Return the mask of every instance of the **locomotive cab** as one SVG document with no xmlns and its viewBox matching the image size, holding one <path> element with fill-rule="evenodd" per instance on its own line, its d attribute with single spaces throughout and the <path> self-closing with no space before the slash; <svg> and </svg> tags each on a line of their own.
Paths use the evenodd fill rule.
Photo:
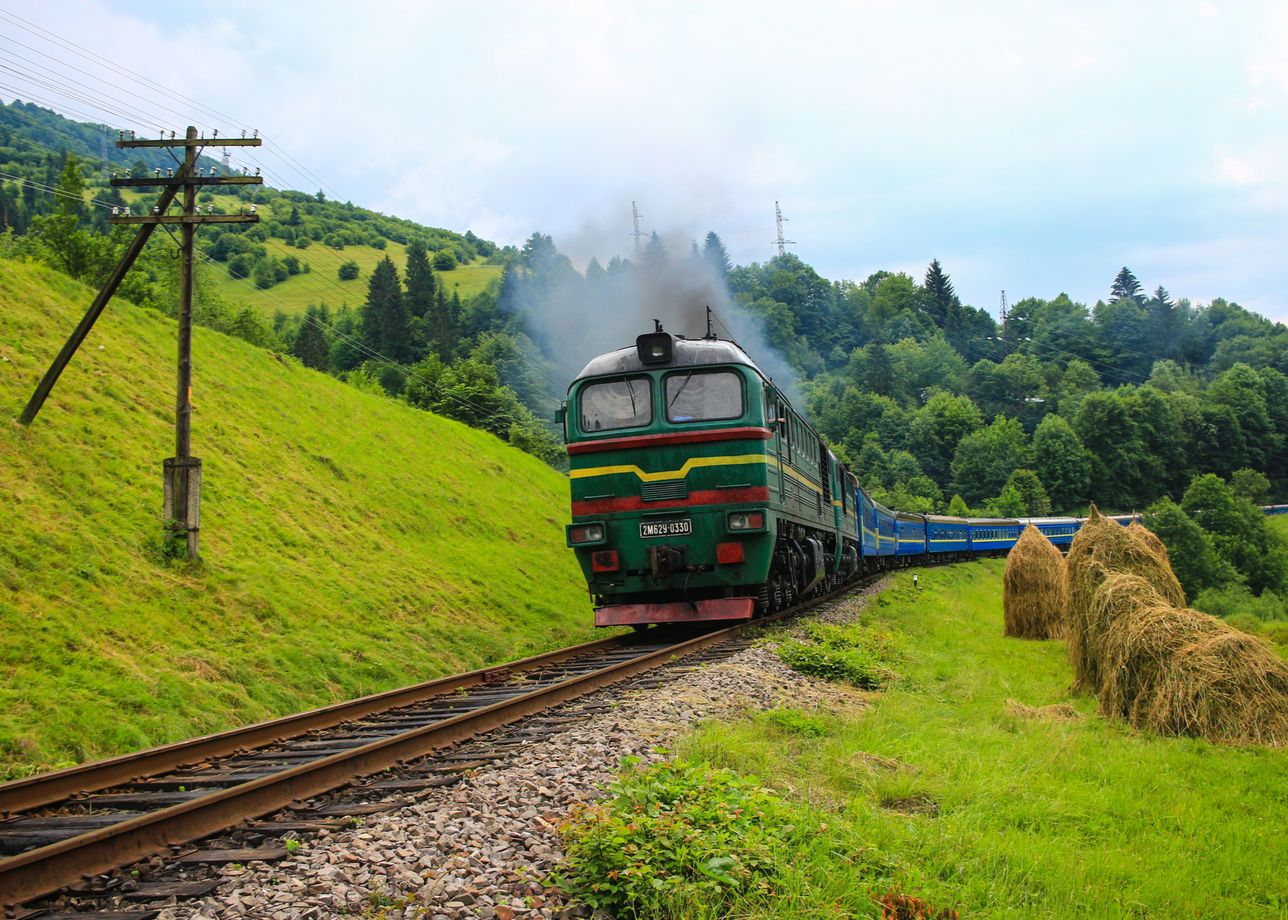
<svg viewBox="0 0 1288 920">
<path fill-rule="evenodd" d="M 766 418 L 765 378 L 741 348 L 728 341 L 674 337 L 660 331 L 639 337 L 635 346 L 594 358 L 570 385 L 565 422 L 573 516 L 566 534 L 585 575 L 596 608 L 596 625 L 636 624 L 674 620 L 738 620 L 752 617 L 759 584 L 765 580 L 774 554 L 766 446 L 774 435 Z"/>
</svg>

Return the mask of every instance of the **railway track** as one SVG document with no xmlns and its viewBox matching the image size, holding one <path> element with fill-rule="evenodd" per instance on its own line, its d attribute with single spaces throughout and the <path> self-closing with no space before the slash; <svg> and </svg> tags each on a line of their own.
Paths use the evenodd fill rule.
<svg viewBox="0 0 1288 920">
<path fill-rule="evenodd" d="M 160 854 L 172 857 L 184 846 L 437 751 L 679 659 L 688 658 L 736 638 L 743 625 L 692 637 L 669 637 L 654 629 L 641 636 L 615 637 L 213 735 L 0 785 L 0 904 L 10 916 L 25 916 L 22 905 L 72 886 L 85 887 L 85 880 Z M 186 860 L 212 862 L 268 858 L 278 851 L 262 849 L 181 853 Z M 429 777 L 402 783 L 407 790 L 443 783 L 443 777 Z M 276 822 L 270 827 L 287 830 L 289 823 Z"/>
</svg>

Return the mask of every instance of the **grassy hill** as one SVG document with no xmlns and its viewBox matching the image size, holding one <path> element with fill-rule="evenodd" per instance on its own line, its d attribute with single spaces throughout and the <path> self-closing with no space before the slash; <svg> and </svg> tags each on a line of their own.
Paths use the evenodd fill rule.
<svg viewBox="0 0 1288 920">
<path fill-rule="evenodd" d="M 366 301 L 370 276 L 377 263 L 389 255 L 401 276 L 405 276 L 406 256 L 401 246 L 393 245 L 384 250 L 366 246 L 347 246 L 340 252 L 321 244 L 316 244 L 303 251 L 289 247 L 280 240 L 273 239 L 263 243 L 269 255 L 279 258 L 292 255 L 311 266 L 309 272 L 295 275 L 267 290 L 259 290 L 250 279 L 235 279 L 229 276 L 225 265 L 213 263 L 211 276 L 216 280 L 215 291 L 232 303 L 250 305 L 265 316 L 271 316 L 279 310 L 290 315 L 303 314 L 308 306 L 325 304 L 334 309 L 346 304 L 356 309 Z M 477 262 L 436 274 L 449 296 L 454 289 L 463 300 L 484 290 L 492 280 L 500 277 L 503 267 Z M 352 260 L 359 266 L 359 277 L 352 280 L 338 280 L 339 265 Z"/>
<path fill-rule="evenodd" d="M 347 304 L 355 309 L 365 302 L 370 275 L 377 263 L 387 256 L 393 260 L 401 277 L 405 275 L 406 257 L 403 244 L 380 237 L 375 238 L 382 248 L 366 244 L 346 244 L 341 250 L 319 241 L 301 250 L 279 238 L 270 237 L 260 242 L 268 256 L 278 259 L 294 256 L 301 264 L 308 263 L 310 270 L 290 277 L 266 290 L 258 288 L 250 278 L 235 279 L 229 275 L 227 263 L 210 262 L 217 293 L 231 302 L 251 306 L 264 315 L 271 316 L 279 310 L 289 315 L 303 314 L 308 306 L 325 304 L 333 308 Z M 463 301 L 485 290 L 502 272 L 502 266 L 477 258 L 450 270 L 437 272 L 437 276 L 448 297 L 455 291 Z M 237 195 L 203 192 L 199 198 L 202 205 L 215 208 L 218 212 L 233 214 L 246 212 L 250 205 Z M 265 224 L 288 219 L 293 206 L 293 201 L 279 196 L 256 206 L 256 212 Z M 357 279 L 339 280 L 338 268 L 350 260 L 358 265 L 360 273 Z M 136 208 L 145 196 L 128 190 L 122 197 Z M 229 232 L 205 230 L 202 239 L 214 232 Z"/>
<path fill-rule="evenodd" d="M 0 538 L 0 778 L 161 743 L 439 675 L 590 636 L 589 607 L 579 573 L 563 543 L 568 488 L 562 475 L 483 432 L 371 395 L 231 338 L 198 328 L 194 336 L 193 453 L 203 458 L 202 564 L 167 562 L 161 551 L 162 459 L 173 454 L 174 325 L 167 317 L 120 302 L 113 302 L 29 429 L 14 421 L 49 362 L 92 298 L 92 291 L 40 266 L 0 262 Z"/>
</svg>

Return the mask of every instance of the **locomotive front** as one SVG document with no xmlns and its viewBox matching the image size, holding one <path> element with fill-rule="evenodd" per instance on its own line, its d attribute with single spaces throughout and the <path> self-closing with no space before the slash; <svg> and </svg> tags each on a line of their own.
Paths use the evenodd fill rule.
<svg viewBox="0 0 1288 920">
<path fill-rule="evenodd" d="M 774 553 L 766 445 L 773 435 L 766 417 L 766 379 L 738 345 L 711 337 L 691 340 L 659 331 L 638 337 L 636 345 L 594 358 L 572 383 L 563 417 L 570 464 L 572 519 L 566 534 L 587 579 L 599 626 L 679 621 L 748 619 L 753 615 L 760 586 L 766 581 Z"/>
</svg>

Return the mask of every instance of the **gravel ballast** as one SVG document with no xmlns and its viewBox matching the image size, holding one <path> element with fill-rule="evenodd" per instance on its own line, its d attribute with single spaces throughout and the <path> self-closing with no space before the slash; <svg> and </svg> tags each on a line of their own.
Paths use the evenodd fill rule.
<svg viewBox="0 0 1288 920">
<path fill-rule="evenodd" d="M 399 810 L 368 816 L 358 826 L 309 834 L 286 860 L 272 864 L 229 865 L 219 870 L 227 882 L 208 898 L 167 907 L 160 920 L 255 918 L 287 920 L 362 916 L 438 920 L 589 917 L 542 882 L 563 856 L 558 829 L 578 804 L 594 801 L 615 778 L 625 757 L 635 757 L 646 763 L 664 760 L 666 748 L 698 721 L 734 719 L 746 712 L 780 707 L 850 709 L 863 705 L 863 696 L 790 671 L 769 648 L 754 645 L 718 662 L 687 668 L 681 662 L 676 677 L 651 688 L 608 688 L 569 707 L 595 707 L 593 715 L 470 774 L 455 785 L 429 791 Z M 827 604 L 816 616 L 833 623 L 851 619 L 882 583 Z"/>
</svg>

